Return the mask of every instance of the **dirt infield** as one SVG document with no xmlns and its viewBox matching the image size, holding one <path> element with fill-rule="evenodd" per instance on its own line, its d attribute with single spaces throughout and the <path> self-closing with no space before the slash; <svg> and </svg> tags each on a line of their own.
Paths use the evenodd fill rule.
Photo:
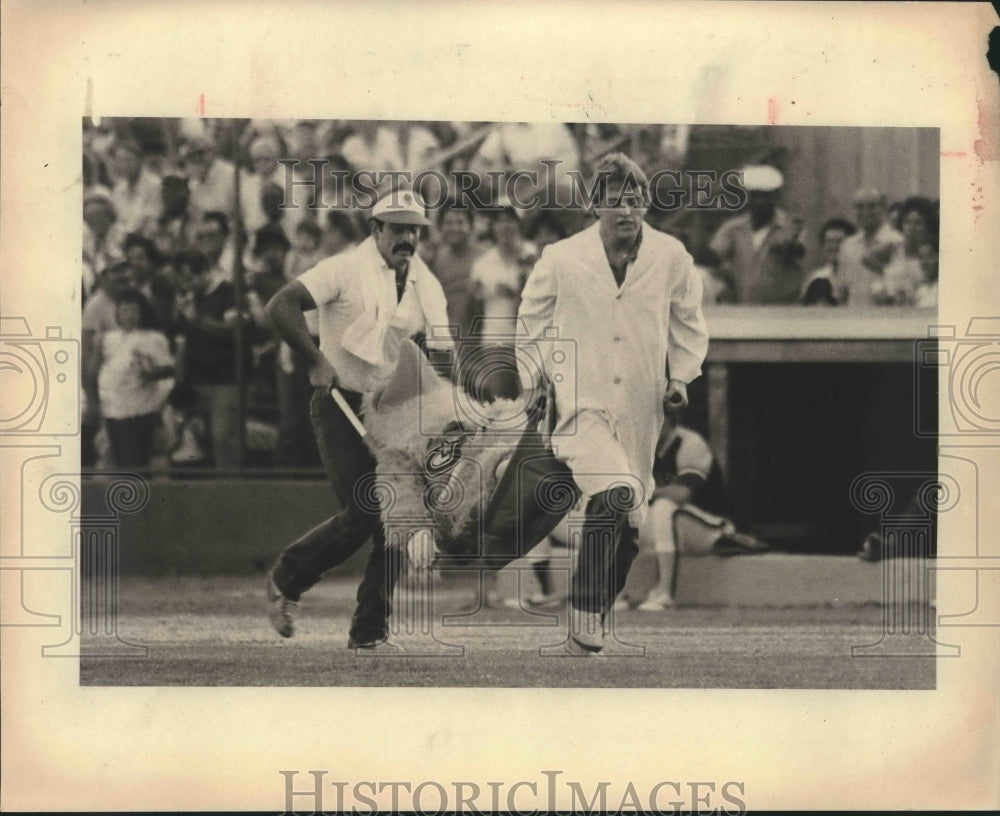
<svg viewBox="0 0 1000 816">
<path fill-rule="evenodd" d="M 931 689 L 936 686 L 934 658 L 852 656 L 852 647 L 879 642 L 883 629 L 883 609 L 876 605 L 772 608 L 682 607 L 663 613 L 615 612 L 605 660 L 565 656 L 561 646 L 566 634 L 565 609 L 540 612 L 506 608 L 478 608 L 478 594 L 468 582 L 446 581 L 435 593 L 430 633 L 397 632 L 403 652 L 379 657 L 346 649 L 348 620 L 353 609 L 354 581 L 324 581 L 305 596 L 296 637 L 285 641 L 272 631 L 266 615 L 262 577 L 123 579 L 119 593 L 118 637 L 149 648 L 144 658 L 87 657 L 80 660 L 82 686 L 330 686 L 698 688 Z"/>
</svg>

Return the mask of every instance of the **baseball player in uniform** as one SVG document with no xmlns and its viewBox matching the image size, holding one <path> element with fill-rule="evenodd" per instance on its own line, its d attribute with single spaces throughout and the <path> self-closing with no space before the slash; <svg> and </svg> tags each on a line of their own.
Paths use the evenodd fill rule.
<svg viewBox="0 0 1000 816">
<path fill-rule="evenodd" d="M 280 337 L 308 361 L 310 382 L 315 388 L 310 405 L 311 419 L 325 470 L 343 510 L 284 549 L 270 572 L 268 584 L 271 621 L 281 636 L 292 637 L 301 595 L 318 581 L 324 572 L 346 560 L 371 537 L 373 546 L 357 596 L 358 605 L 350 626 L 349 648 L 392 648 L 387 639 L 390 602 L 402 558 L 388 552 L 377 503 L 364 500 L 361 486 L 374 479 L 375 461 L 349 416 L 331 399 L 331 387 L 336 386 L 353 412 L 360 412 L 363 395 L 376 389 L 393 375 L 403 340 L 423 334 L 429 346 L 450 350 L 450 340 L 431 328 L 448 326 L 446 300 L 440 284 L 416 253 L 420 229 L 428 224 L 423 204 L 412 190 L 392 190 L 379 197 L 371 212 L 369 237 L 355 248 L 324 260 L 282 288 L 266 308 Z M 319 346 L 312 339 L 303 313 L 312 309 L 318 310 Z"/>
<path fill-rule="evenodd" d="M 674 605 L 677 557 L 681 552 L 693 555 L 723 555 L 750 554 L 766 551 L 766 545 L 751 536 L 738 533 L 729 518 L 731 508 L 721 471 L 708 444 L 700 434 L 680 424 L 680 410 L 668 409 L 657 446 L 653 469 L 655 484 L 646 518 L 639 530 L 640 544 L 651 549 L 655 556 L 658 574 L 656 583 L 637 608 L 643 611 L 662 611 Z M 629 605 L 622 600 L 616 607 Z"/>
</svg>

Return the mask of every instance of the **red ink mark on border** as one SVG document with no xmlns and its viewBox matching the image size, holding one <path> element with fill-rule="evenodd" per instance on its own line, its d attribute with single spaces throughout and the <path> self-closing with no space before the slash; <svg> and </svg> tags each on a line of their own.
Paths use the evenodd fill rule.
<svg viewBox="0 0 1000 816">
<path fill-rule="evenodd" d="M 940 156 L 944 158 L 964 157 L 968 154 L 964 151 L 941 151 Z"/>
<path fill-rule="evenodd" d="M 203 93 L 199 96 L 198 111 L 197 109 L 198 115 L 204 117 L 205 115 L 205 96 Z"/>
<path fill-rule="evenodd" d="M 773 98 L 769 98 L 768 103 L 768 120 L 771 125 L 775 125 L 777 120 L 779 109 L 777 101 Z"/>
</svg>

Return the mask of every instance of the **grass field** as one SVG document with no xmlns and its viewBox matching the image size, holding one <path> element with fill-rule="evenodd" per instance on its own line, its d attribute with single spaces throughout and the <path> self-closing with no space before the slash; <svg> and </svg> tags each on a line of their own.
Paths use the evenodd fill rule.
<svg viewBox="0 0 1000 816">
<path fill-rule="evenodd" d="M 384 656 L 353 652 L 346 647 L 355 583 L 341 580 L 323 582 L 305 596 L 296 637 L 285 641 L 273 632 L 267 619 L 262 577 L 122 579 L 119 597 L 118 637 L 149 648 L 143 658 L 87 657 L 80 660 L 82 685 L 231 686 L 618 687 L 661 688 L 813 688 L 926 689 L 935 687 L 935 661 L 931 658 L 852 657 L 850 647 L 879 641 L 883 611 L 877 606 L 762 608 L 678 608 L 664 613 L 616 612 L 604 660 L 568 656 L 560 649 L 567 628 L 564 608 L 543 614 L 508 608 L 476 608 L 477 589 L 467 582 L 447 581 L 435 592 L 432 634 L 421 636 L 400 631 L 395 639 L 405 651 Z M 84 649 L 100 647 L 84 638 Z"/>
</svg>

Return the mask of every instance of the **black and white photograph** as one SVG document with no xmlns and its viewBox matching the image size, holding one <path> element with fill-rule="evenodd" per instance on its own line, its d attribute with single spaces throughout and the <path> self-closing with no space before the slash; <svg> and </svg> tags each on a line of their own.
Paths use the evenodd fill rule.
<svg viewBox="0 0 1000 816">
<path fill-rule="evenodd" d="M 84 609 L 101 616 L 94 639 L 85 625 L 80 683 L 100 685 L 363 685 L 715 688 L 934 688 L 937 645 L 928 564 L 936 549 L 936 370 L 913 368 L 914 344 L 937 315 L 940 139 L 937 129 L 547 123 L 93 118 L 83 121 L 82 501 L 94 514 L 129 481 L 144 506 L 122 515 L 113 557 L 106 539 L 81 540 L 81 564 L 116 565 L 114 610 L 100 605 L 104 574 L 83 575 Z M 573 658 L 620 659 L 614 672 Z M 142 646 L 148 659 L 121 661 Z"/>
<path fill-rule="evenodd" d="M 1000 220 L 999 18 L 989 4 L 579 3 L 498 6 L 210 2 L 198 7 L 61 0 L 38 8 L 18 0 L 2 9 L 4 85 L 0 338 L 2 529 L 3 810 L 130 811 L 745 812 L 751 809 L 996 807 L 999 544 L 993 498 L 1000 487 L 1000 317 L 993 246 Z"/>
</svg>

